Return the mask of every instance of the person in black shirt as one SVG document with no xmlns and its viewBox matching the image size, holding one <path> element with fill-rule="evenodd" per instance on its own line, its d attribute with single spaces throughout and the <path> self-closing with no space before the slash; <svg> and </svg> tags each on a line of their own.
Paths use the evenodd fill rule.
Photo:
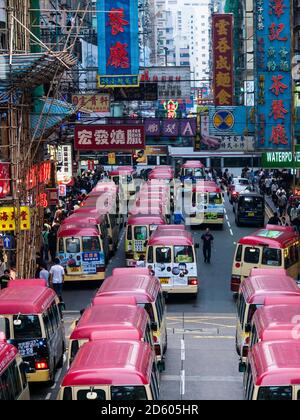
<svg viewBox="0 0 300 420">
<path fill-rule="evenodd" d="M 10 275 L 10 271 L 9 270 L 5 270 L 3 275 L 0 278 L 0 288 L 3 289 L 7 288 L 8 284 L 8 283 L 11 279 Z"/>
<path fill-rule="evenodd" d="M 268 224 L 273 225 L 281 225 L 281 221 L 279 217 L 278 218 L 278 214 L 276 211 L 273 216 L 274 217 L 272 217 L 269 219 Z"/>
<path fill-rule="evenodd" d="M 201 238 L 203 242 L 203 252 L 205 263 L 210 263 L 211 257 L 211 250 L 214 239 L 213 235 L 210 233 L 210 229 L 208 228 L 207 227 L 205 235 L 204 233 Z"/>
</svg>

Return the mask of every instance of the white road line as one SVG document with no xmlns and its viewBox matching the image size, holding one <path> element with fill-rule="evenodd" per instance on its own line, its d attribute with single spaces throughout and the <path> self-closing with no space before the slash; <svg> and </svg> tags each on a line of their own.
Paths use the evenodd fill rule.
<svg viewBox="0 0 300 420">
<path fill-rule="evenodd" d="M 180 392 L 181 396 L 184 396 L 185 394 L 185 370 L 183 370 L 181 371 L 180 382 Z"/>
<path fill-rule="evenodd" d="M 227 214 L 226 213 L 225 217 L 228 222 L 229 220 L 229 218 Z"/>
<path fill-rule="evenodd" d="M 181 360 L 183 363 L 186 359 L 185 348 L 185 342 L 182 338 L 181 343 Z"/>
<path fill-rule="evenodd" d="M 48 400 L 50 400 L 52 394 L 50 393 L 48 393 L 45 399 Z"/>
<path fill-rule="evenodd" d="M 228 221 L 227 223 L 229 227 L 230 229 L 231 227 L 231 223 Z"/>
<path fill-rule="evenodd" d="M 230 231 L 231 236 L 233 236 L 233 232 L 231 228 Z"/>
</svg>

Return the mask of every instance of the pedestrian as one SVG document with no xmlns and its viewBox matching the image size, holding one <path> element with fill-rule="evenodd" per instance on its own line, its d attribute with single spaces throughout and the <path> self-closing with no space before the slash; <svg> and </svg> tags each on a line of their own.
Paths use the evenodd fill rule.
<svg viewBox="0 0 300 420">
<path fill-rule="evenodd" d="M 4 273 L 0 278 L 0 288 L 1 290 L 7 288 L 8 286 L 9 281 L 12 280 L 10 274 L 10 270 L 5 269 Z"/>
<path fill-rule="evenodd" d="M 47 268 L 47 266 L 44 262 L 42 265 L 41 263 L 41 269 L 39 275 L 39 279 L 41 279 L 45 280 L 47 287 L 49 287 L 49 280 L 50 274 Z"/>
<path fill-rule="evenodd" d="M 278 208 L 280 216 L 281 218 L 284 214 L 285 215 L 287 203 L 287 200 L 286 195 L 282 194 L 281 194 L 278 199 Z"/>
<path fill-rule="evenodd" d="M 278 214 L 276 211 L 270 219 L 269 218 L 268 224 L 273 225 L 281 225 L 281 221 L 279 217 L 278 218 Z"/>
<path fill-rule="evenodd" d="M 183 216 L 181 211 L 178 209 L 176 210 L 175 211 L 173 215 L 174 224 L 176 225 L 185 224 L 185 220 Z"/>
<path fill-rule="evenodd" d="M 203 248 L 204 262 L 206 263 L 210 263 L 211 257 L 211 250 L 214 239 L 213 235 L 211 233 L 209 227 L 208 229 L 207 227 L 205 235 L 204 233 L 201 238 L 203 242 Z"/>
<path fill-rule="evenodd" d="M 42 237 L 43 245 L 42 249 L 43 249 L 42 257 L 47 263 L 49 260 L 49 239 L 48 241 L 49 235 L 49 229 L 48 225 L 45 224 L 42 233 Z"/>
<path fill-rule="evenodd" d="M 57 248 L 57 232 L 55 228 L 56 227 L 52 227 L 48 235 L 48 240 L 49 250 L 51 258 L 51 261 L 54 262 L 56 256 Z"/>
<path fill-rule="evenodd" d="M 297 207 L 296 204 L 293 204 L 290 210 L 290 218 L 291 224 L 297 217 L 299 212 Z"/>
<path fill-rule="evenodd" d="M 266 190 L 266 194 L 269 196 L 271 195 L 271 191 L 272 181 L 270 178 L 266 178 L 265 183 Z"/>
<path fill-rule="evenodd" d="M 287 227 L 291 225 L 287 222 L 286 217 L 282 217 L 281 220 L 281 224 L 283 227 Z"/>
<path fill-rule="evenodd" d="M 55 258 L 54 263 L 55 261 L 55 265 L 52 266 L 50 270 L 50 274 L 49 279 L 53 289 L 56 293 L 62 302 L 62 297 L 63 287 L 64 281 L 65 271 L 63 267 L 60 263 L 60 262 L 59 258 Z"/>
<path fill-rule="evenodd" d="M 136 267 L 143 268 L 145 267 L 145 257 L 146 256 L 142 255 L 139 257 L 139 261 L 136 262 Z"/>
</svg>

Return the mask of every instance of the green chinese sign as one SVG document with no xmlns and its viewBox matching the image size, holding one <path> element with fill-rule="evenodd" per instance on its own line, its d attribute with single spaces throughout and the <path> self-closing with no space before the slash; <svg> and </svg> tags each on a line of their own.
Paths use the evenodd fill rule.
<svg viewBox="0 0 300 420">
<path fill-rule="evenodd" d="M 267 152 L 262 154 L 262 164 L 263 168 L 271 168 L 278 169 L 282 168 L 287 169 L 299 168 L 300 170 L 300 151 L 296 151 L 295 155 L 292 152 Z M 293 156 L 294 155 L 294 159 Z"/>
</svg>

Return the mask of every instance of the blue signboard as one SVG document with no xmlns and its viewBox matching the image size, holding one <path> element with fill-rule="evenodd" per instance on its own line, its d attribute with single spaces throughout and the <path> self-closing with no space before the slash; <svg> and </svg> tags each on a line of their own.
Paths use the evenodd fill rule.
<svg viewBox="0 0 300 420">
<path fill-rule="evenodd" d="M 243 106 L 231 107 L 219 107 L 209 106 L 209 134 L 217 136 L 241 136 L 249 134 L 254 132 L 254 128 L 253 119 L 251 115 L 251 108 Z"/>
<path fill-rule="evenodd" d="M 138 0 L 97 0 L 97 9 L 99 61 L 99 86 L 116 87 L 136 86 L 138 84 L 139 64 L 139 43 L 138 20 Z"/>
<path fill-rule="evenodd" d="M 256 148 L 260 150 L 291 150 L 292 142 L 292 105 L 293 101 L 292 94 L 291 53 L 292 48 L 291 35 L 291 2 L 288 0 L 257 0 L 254 4 L 254 21 L 255 70 L 256 120 L 256 131 L 257 143 Z"/>
</svg>

